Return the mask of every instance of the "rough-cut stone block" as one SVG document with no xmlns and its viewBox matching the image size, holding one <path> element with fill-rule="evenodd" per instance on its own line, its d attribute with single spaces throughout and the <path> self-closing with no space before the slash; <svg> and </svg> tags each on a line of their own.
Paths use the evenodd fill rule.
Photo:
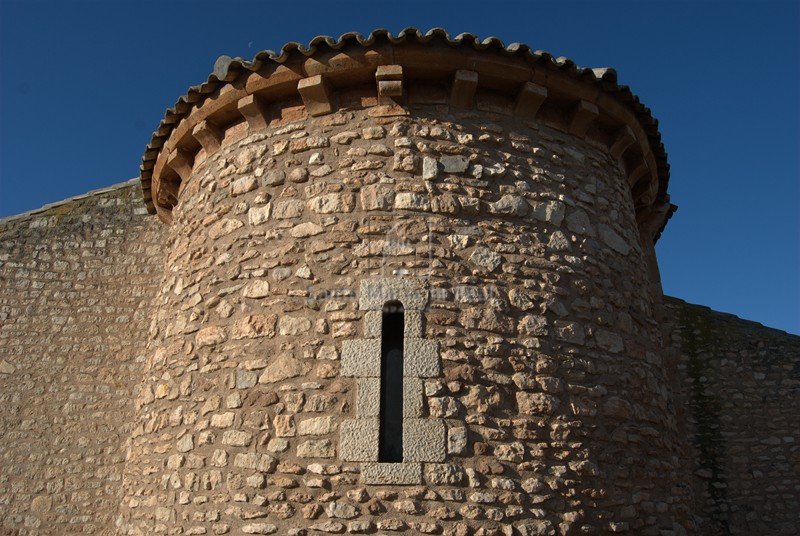
<svg viewBox="0 0 800 536">
<path fill-rule="evenodd" d="M 329 433 L 334 430 L 336 424 L 332 416 L 325 416 L 323 417 L 314 417 L 305 419 L 300 421 L 297 426 L 298 434 L 302 436 L 307 435 L 324 435 Z"/>
<path fill-rule="evenodd" d="M 362 484 L 385 485 L 418 485 L 422 483 L 422 465 L 419 463 L 369 463 L 362 466 Z"/>
<path fill-rule="evenodd" d="M 629 244 L 617 233 L 610 227 L 600 223 L 599 230 L 599 234 L 602 241 L 607 245 L 617 252 L 626 256 L 630 249 Z"/>
<path fill-rule="evenodd" d="M 242 532 L 246 534 L 251 534 L 264 535 L 276 533 L 278 529 L 275 525 L 268 523 L 264 523 L 260 522 L 258 523 L 250 523 L 242 526 Z"/>
<path fill-rule="evenodd" d="M 534 202 L 532 206 L 532 211 L 531 213 L 535 219 L 551 223 L 555 226 L 560 226 L 563 220 L 565 211 L 565 206 L 563 202 L 552 200 L 541 202 Z"/>
<path fill-rule="evenodd" d="M 299 80 L 297 89 L 300 94 L 309 115 L 316 116 L 327 114 L 333 111 L 333 107 L 326 81 L 321 75 L 317 75 Z"/>
<path fill-rule="evenodd" d="M 422 178 L 425 180 L 435 180 L 438 175 L 438 161 L 433 157 L 427 156 L 423 158 L 423 165 Z"/>
<path fill-rule="evenodd" d="M 381 341 L 378 339 L 355 339 L 343 341 L 342 346 L 341 368 L 340 375 L 347 377 L 380 377 L 381 367 Z"/>
<path fill-rule="evenodd" d="M 405 339 L 404 344 L 404 376 L 424 378 L 439 376 L 441 372 L 441 367 L 440 363 L 438 341 L 422 339 Z"/>
<path fill-rule="evenodd" d="M 529 213 L 530 207 L 526 200 L 519 196 L 506 194 L 502 196 L 500 200 L 489 204 L 489 213 L 496 214 L 522 217 Z"/>
<path fill-rule="evenodd" d="M 305 361 L 298 360 L 289 354 L 284 354 L 279 356 L 265 368 L 258 381 L 261 384 L 269 384 L 304 375 L 311 369 L 311 364 Z"/>
<path fill-rule="evenodd" d="M 424 389 L 423 382 L 420 378 L 406 377 L 403 380 L 403 418 L 421 418 L 423 410 L 423 399 Z"/>
<path fill-rule="evenodd" d="M 252 434 L 246 431 L 230 430 L 223 433 L 222 444 L 232 446 L 238 446 L 242 447 L 249 446 L 252 440 Z"/>
<path fill-rule="evenodd" d="M 258 179 L 253 176 L 246 176 L 241 178 L 234 181 L 231 185 L 231 192 L 232 196 L 236 196 L 241 195 L 256 189 L 258 186 Z"/>
<path fill-rule="evenodd" d="M 355 207 L 355 198 L 353 194 L 331 193 L 333 194 L 326 194 L 310 199 L 307 203 L 310 209 L 317 213 L 324 214 L 352 212 Z"/>
<path fill-rule="evenodd" d="M 386 211 L 391 210 L 395 197 L 394 189 L 388 186 L 379 184 L 366 186 L 363 188 L 360 195 L 362 208 L 367 211 L 384 210 Z"/>
<path fill-rule="evenodd" d="M 269 220 L 271 214 L 272 208 L 272 204 L 268 204 L 261 207 L 254 207 L 249 209 L 248 214 L 248 221 L 251 226 L 256 226 L 261 224 Z"/>
<path fill-rule="evenodd" d="M 403 425 L 403 460 L 409 462 L 441 462 L 445 460 L 446 454 L 445 426 L 443 420 L 437 419 L 411 419 L 405 418 Z"/>
<path fill-rule="evenodd" d="M 377 461 L 379 449 L 379 420 L 376 418 L 368 419 L 354 419 L 342 421 L 340 428 L 340 457 L 346 461 Z"/>
<path fill-rule="evenodd" d="M 400 301 L 406 311 L 413 310 L 422 310 L 428 303 L 428 291 L 423 280 L 411 277 L 395 277 L 393 278 L 379 278 L 362 280 L 360 285 L 359 300 L 359 310 L 381 310 L 388 301 Z"/>
<path fill-rule="evenodd" d="M 548 415 L 553 413 L 559 406 L 559 399 L 551 395 L 540 393 L 517 392 L 516 396 L 519 412 L 528 415 Z"/>
<path fill-rule="evenodd" d="M 308 440 L 299 444 L 297 448 L 297 456 L 301 458 L 333 458 L 336 454 L 336 450 L 332 442 L 328 439 L 321 439 L 319 440 Z"/>
<path fill-rule="evenodd" d="M 379 417 L 380 411 L 380 392 L 381 378 L 360 378 L 358 382 L 357 389 L 356 411 L 358 418 L 375 418 Z"/>
<path fill-rule="evenodd" d="M 395 195 L 394 206 L 395 209 L 411 210 L 429 212 L 431 208 L 430 196 L 411 192 L 402 192 Z"/>
<path fill-rule="evenodd" d="M 556 338 L 578 345 L 583 345 L 585 340 L 584 330 L 580 323 L 575 322 L 558 320 L 554 322 Z"/>
<path fill-rule="evenodd" d="M 460 156 L 442 156 L 440 159 L 440 163 L 444 172 L 446 173 L 459 174 L 465 173 L 468 169 L 469 165 L 469 161 L 466 157 Z"/>
<path fill-rule="evenodd" d="M 494 270 L 502 264 L 502 256 L 495 252 L 484 246 L 478 246 L 471 255 L 469 259 L 470 262 L 490 272 Z"/>
</svg>

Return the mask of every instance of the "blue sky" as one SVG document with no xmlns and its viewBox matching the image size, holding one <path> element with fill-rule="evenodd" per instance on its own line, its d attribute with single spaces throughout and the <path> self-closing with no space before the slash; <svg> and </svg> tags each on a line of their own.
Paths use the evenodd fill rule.
<svg viewBox="0 0 800 536">
<path fill-rule="evenodd" d="M 318 33 L 336 36 L 348 31 L 367 33 L 380 26 L 396 33 L 407 26 L 443 27 L 453 34 L 469 32 L 482 37 L 497 36 L 507 44 L 519 41 L 588 67 L 613 67 L 658 119 L 672 169 L 669 193 L 679 207 L 657 247 L 665 293 L 800 335 L 800 96 L 800 10 L 798 1 L 574 2 L 433 1 L 171 2 L 0 0 L 0 218 L 137 176 L 141 154 L 164 113 L 191 86 L 206 80 L 219 54 L 251 58 L 258 50 L 278 50 L 287 41 L 306 43 Z"/>
</svg>

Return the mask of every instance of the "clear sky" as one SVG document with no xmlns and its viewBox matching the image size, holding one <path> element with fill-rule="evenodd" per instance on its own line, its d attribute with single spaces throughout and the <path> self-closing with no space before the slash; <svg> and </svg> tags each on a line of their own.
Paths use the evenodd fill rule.
<svg viewBox="0 0 800 536">
<path fill-rule="evenodd" d="M 407 26 L 445 28 L 453 35 L 467 31 L 480 37 L 497 36 L 505 43 L 521 42 L 588 67 L 613 67 L 658 119 L 672 170 L 669 192 L 678 209 L 657 246 L 665 293 L 800 335 L 800 82 L 799 1 L 619 1 L 615 2 L 537 1 L 309 1 L 296 2 L 186 1 L 80 1 L 0 0 L 0 218 L 138 176 L 141 154 L 164 113 L 188 87 L 205 81 L 219 54 L 249 58 L 262 49 L 278 50 L 288 40 L 306 44 L 315 36 L 386 28 L 395 33 Z"/>
</svg>

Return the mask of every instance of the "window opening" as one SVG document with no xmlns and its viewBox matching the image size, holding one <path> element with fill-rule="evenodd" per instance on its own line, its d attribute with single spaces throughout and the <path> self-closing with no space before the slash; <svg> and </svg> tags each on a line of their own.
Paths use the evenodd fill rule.
<svg viewBox="0 0 800 536">
<path fill-rule="evenodd" d="M 379 462 L 402 462 L 403 458 L 403 368 L 404 309 L 400 301 L 391 301 L 384 304 L 382 316 L 380 406 L 379 449 Z"/>
</svg>

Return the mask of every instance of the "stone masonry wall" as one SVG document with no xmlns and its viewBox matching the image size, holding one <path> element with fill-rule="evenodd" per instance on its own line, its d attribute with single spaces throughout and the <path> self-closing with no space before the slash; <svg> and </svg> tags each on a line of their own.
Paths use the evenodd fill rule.
<svg viewBox="0 0 800 536">
<path fill-rule="evenodd" d="M 119 527 L 127 534 L 294 534 L 395 532 L 464 535 L 605 533 L 681 534 L 691 500 L 688 479 L 682 469 L 683 449 L 660 355 L 660 337 L 628 184 L 607 149 L 534 123 L 524 123 L 490 112 L 450 112 L 446 106 L 417 106 L 411 116 L 383 117 L 368 108 L 307 119 L 302 107 L 287 105 L 269 128 L 249 134 L 245 123 L 227 130 L 221 150 L 196 161 L 173 213 L 165 278 L 157 298 L 125 476 Z M 358 293 L 377 285 L 414 300 L 410 355 L 427 364 L 406 377 L 408 385 L 419 385 L 419 406 L 410 408 L 405 422 L 419 432 L 403 464 L 374 464 L 369 441 L 369 370 L 376 329 L 369 316 L 380 306 Z"/>
<path fill-rule="evenodd" d="M 0 221 L 0 436 L 0 530 L 2 534 L 111 534 L 119 499 L 126 438 L 130 435 L 133 405 L 132 394 L 142 374 L 143 344 L 152 313 L 151 303 L 163 266 L 162 248 L 166 229 L 145 212 L 138 185 L 133 182 L 62 203 L 40 212 Z"/>
<path fill-rule="evenodd" d="M 697 504 L 695 510 L 701 519 L 700 530 L 702 534 L 761 535 L 796 534 L 800 525 L 800 337 L 671 298 L 666 302 L 675 320 L 673 343 L 681 355 L 680 372 L 684 382 L 685 415 L 693 445 L 691 456 Z"/>
</svg>

